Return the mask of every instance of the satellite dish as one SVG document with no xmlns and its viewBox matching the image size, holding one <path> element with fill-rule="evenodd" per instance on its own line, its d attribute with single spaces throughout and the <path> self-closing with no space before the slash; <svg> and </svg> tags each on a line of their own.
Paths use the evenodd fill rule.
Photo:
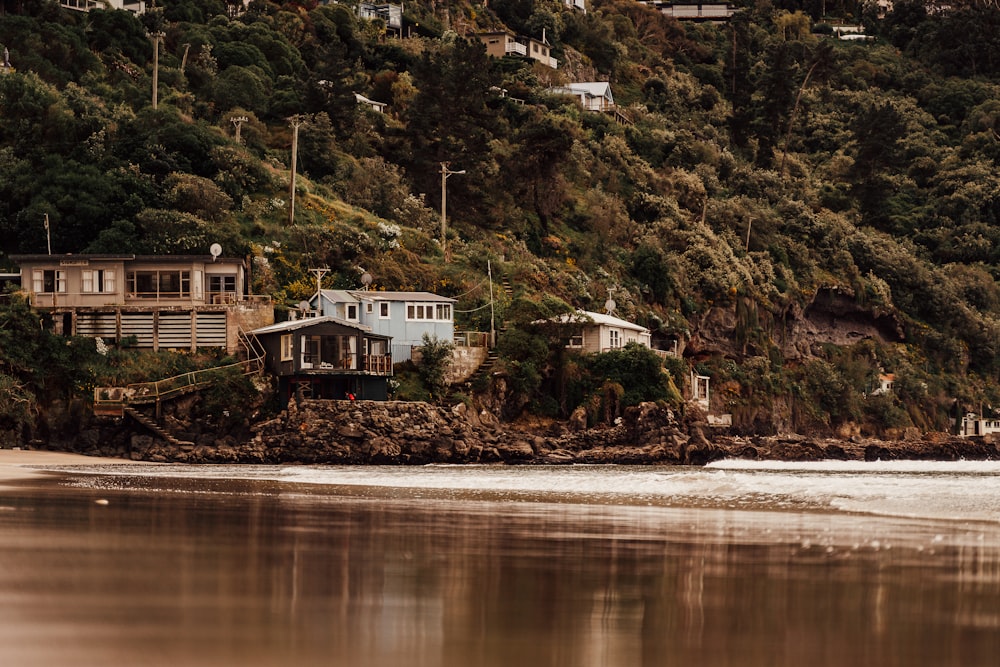
<svg viewBox="0 0 1000 667">
<path fill-rule="evenodd" d="M 298 303 L 298 307 L 301 311 L 305 312 L 310 310 L 312 308 L 311 307 L 308 301 L 304 300 L 303 300 Z"/>
<path fill-rule="evenodd" d="M 222 254 L 222 246 L 217 243 L 213 243 L 210 247 L 210 253 L 213 257 L 213 261 Z"/>
<path fill-rule="evenodd" d="M 613 313 L 616 308 L 617 304 L 613 299 L 609 298 L 604 305 L 606 312 L 609 314 Z"/>
<path fill-rule="evenodd" d="M 360 279 L 366 290 L 369 287 L 373 280 L 372 275 L 366 271 L 363 274 Z"/>
</svg>

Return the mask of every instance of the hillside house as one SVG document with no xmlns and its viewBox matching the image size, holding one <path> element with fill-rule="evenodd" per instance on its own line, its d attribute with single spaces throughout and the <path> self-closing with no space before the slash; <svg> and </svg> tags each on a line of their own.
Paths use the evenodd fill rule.
<svg viewBox="0 0 1000 667">
<path fill-rule="evenodd" d="M 194 350 L 200 347 L 222 347 L 231 353 L 237 350 L 239 331 L 273 323 L 273 310 L 269 297 L 248 295 L 245 263 L 242 259 L 205 256 L 67 255 L 16 255 L 11 258 L 20 268 L 22 291 L 27 293 L 32 307 L 48 315 L 55 333 L 95 337 L 118 341 L 132 337 L 138 347 Z"/>
<path fill-rule="evenodd" d="M 586 14 L 586 0 L 563 0 L 563 4 L 568 8 L 576 10 Z"/>
<path fill-rule="evenodd" d="M 477 36 L 486 47 L 487 54 L 493 57 L 517 56 L 530 58 L 554 69 L 558 67 L 558 62 L 550 56 L 551 48 L 547 41 L 544 37 L 540 40 L 529 37 L 520 37 L 509 31 L 480 32 Z"/>
<path fill-rule="evenodd" d="M 729 21 L 738 9 L 726 2 L 669 2 L 655 1 L 643 3 L 653 6 L 665 15 L 681 21 L 723 23 Z"/>
<path fill-rule="evenodd" d="M 146 9 L 146 4 L 144 0 L 59 0 L 59 5 L 64 8 L 76 11 L 87 12 L 95 9 L 106 10 L 125 10 L 137 15 L 145 13 Z"/>
<path fill-rule="evenodd" d="M 365 326 L 330 316 L 323 316 L 277 323 L 251 331 L 265 350 L 265 368 L 277 377 L 279 394 L 284 406 L 296 394 L 309 398 L 343 399 L 350 394 L 361 400 L 386 400 L 388 393 L 388 378 L 392 376 L 393 366 L 389 337 L 373 333 Z"/>
<path fill-rule="evenodd" d="M 650 329 L 607 314 L 578 310 L 576 312 L 559 316 L 556 321 L 567 325 L 568 333 L 565 339 L 565 347 L 588 353 L 599 353 L 622 348 L 630 342 L 635 342 L 646 347 L 650 347 Z"/>
<path fill-rule="evenodd" d="M 442 341 L 452 342 L 454 338 L 454 299 L 425 292 L 346 290 L 323 290 L 310 300 L 310 306 L 322 316 L 333 316 L 368 327 L 372 332 L 392 339 L 392 357 L 397 362 L 411 359 L 412 348 L 422 346 L 424 334 Z"/>
<path fill-rule="evenodd" d="M 401 35 L 403 24 L 403 7 L 401 4 L 383 3 L 374 3 L 362 2 L 357 5 L 356 13 L 359 18 L 369 20 L 382 20 L 385 24 L 387 31 L 397 35 Z"/>
<path fill-rule="evenodd" d="M 380 114 L 385 112 L 385 110 L 388 105 L 385 103 L 374 101 L 358 93 L 355 93 L 356 102 L 360 105 Z"/>
<path fill-rule="evenodd" d="M 609 82 L 578 82 L 550 88 L 545 92 L 560 95 L 570 95 L 577 98 L 584 110 L 598 112 L 606 112 L 615 109 L 615 103 Z"/>
<path fill-rule="evenodd" d="M 544 36 L 544 30 L 542 40 L 535 39 L 530 37 L 524 39 L 526 43 L 527 53 L 528 57 L 549 67 L 554 69 L 558 69 L 558 62 L 555 58 L 551 57 L 551 48 Z"/>
<path fill-rule="evenodd" d="M 894 389 L 895 378 L 894 374 L 880 374 L 878 380 L 878 386 L 871 391 L 871 395 L 878 395 L 892 393 Z"/>
<path fill-rule="evenodd" d="M 480 33 L 477 35 L 481 42 L 486 46 L 488 56 L 500 58 L 511 55 L 528 57 L 527 45 L 519 42 L 515 34 L 505 30 Z"/>
</svg>

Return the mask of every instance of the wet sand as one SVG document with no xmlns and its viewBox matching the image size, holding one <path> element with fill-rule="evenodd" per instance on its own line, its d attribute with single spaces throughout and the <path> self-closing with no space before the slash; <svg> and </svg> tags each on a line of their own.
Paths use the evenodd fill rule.
<svg viewBox="0 0 1000 667">
<path fill-rule="evenodd" d="M 0 449 L 0 489 L 5 482 L 28 479 L 44 474 L 43 466 L 76 466 L 133 463 L 126 459 L 94 457 L 62 452 Z"/>
</svg>

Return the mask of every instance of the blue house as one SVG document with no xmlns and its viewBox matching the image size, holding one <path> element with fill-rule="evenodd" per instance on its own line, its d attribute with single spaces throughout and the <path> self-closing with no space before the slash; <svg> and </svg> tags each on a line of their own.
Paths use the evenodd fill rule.
<svg viewBox="0 0 1000 667">
<path fill-rule="evenodd" d="M 310 305 L 321 316 L 331 315 L 340 319 L 361 324 L 375 334 L 392 337 L 392 357 L 395 362 L 410 360 L 412 348 L 422 346 L 424 334 L 451 343 L 454 338 L 454 305 L 457 300 L 427 292 L 407 292 L 348 290 L 322 290 L 310 300 Z"/>
</svg>

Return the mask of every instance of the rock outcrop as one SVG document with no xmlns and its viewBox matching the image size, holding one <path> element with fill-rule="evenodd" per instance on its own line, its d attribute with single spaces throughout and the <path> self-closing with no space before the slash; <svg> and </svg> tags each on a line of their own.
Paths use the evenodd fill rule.
<svg viewBox="0 0 1000 667">
<path fill-rule="evenodd" d="M 85 429 L 67 449 L 96 455 L 125 457 L 145 461 L 201 463 L 421 464 L 440 463 L 572 464 L 674 464 L 701 465 L 723 458 L 765 459 L 798 461 L 831 459 L 854 460 L 922 459 L 926 460 L 999 459 L 1000 449 L 993 439 L 952 437 L 940 434 L 890 441 L 853 437 L 849 439 L 819 439 L 793 435 L 742 438 L 717 433 L 699 421 L 682 422 L 666 405 L 650 403 L 629 407 L 615 425 L 586 428 L 584 415 L 545 427 L 515 428 L 498 423 L 490 413 L 478 413 L 461 404 L 450 409 L 417 402 L 393 402 L 304 400 L 272 419 L 255 425 L 248 437 L 199 435 L 190 443 L 170 444 L 149 434 L 129 431 L 124 424 Z"/>
</svg>

